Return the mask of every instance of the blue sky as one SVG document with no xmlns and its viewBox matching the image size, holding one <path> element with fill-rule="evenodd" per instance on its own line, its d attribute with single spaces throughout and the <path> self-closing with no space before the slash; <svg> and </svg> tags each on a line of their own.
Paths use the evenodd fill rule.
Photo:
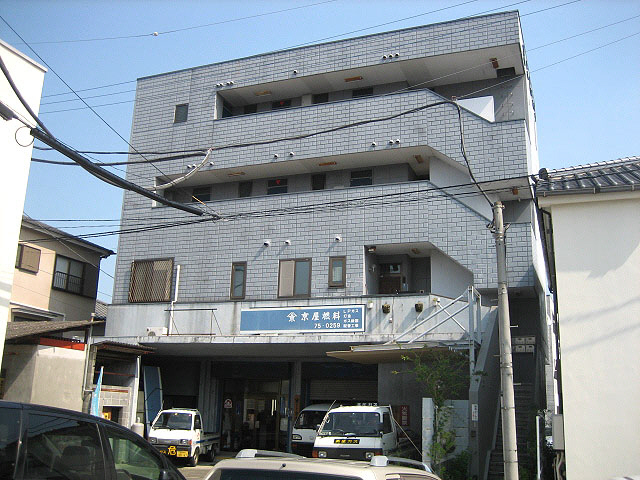
<svg viewBox="0 0 640 480">
<path fill-rule="evenodd" d="M 527 1 L 449 0 L 444 1 L 397 0 L 179 1 L 142 1 L 2 0 L 0 38 L 40 62 L 35 53 L 12 31 L 7 22 L 51 68 L 45 78 L 40 118 L 57 138 L 79 150 L 118 151 L 128 150 L 125 142 L 77 99 L 53 72 L 88 101 L 112 129 L 129 140 L 136 78 L 301 45 L 444 21 L 491 11 L 519 10 L 534 92 L 541 167 L 558 168 L 640 155 L 640 2 L 636 0 L 531 0 Z M 123 192 L 96 179 L 77 167 L 48 165 L 32 162 L 25 207 L 26 214 L 74 234 L 80 234 L 117 229 Z M 115 257 L 104 260 L 98 298 L 110 302 Z M 116 235 L 88 239 L 116 251 Z M 58 153 L 34 150 L 33 157 L 64 161 Z M 99 157 L 104 161 L 127 160 L 124 156 Z M 123 176 L 124 170 L 112 170 Z"/>
</svg>

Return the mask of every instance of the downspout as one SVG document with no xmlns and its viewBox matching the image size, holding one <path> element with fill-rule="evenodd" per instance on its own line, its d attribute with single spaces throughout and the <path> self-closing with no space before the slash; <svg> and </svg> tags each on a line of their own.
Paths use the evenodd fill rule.
<svg viewBox="0 0 640 480">
<path fill-rule="evenodd" d="M 171 302 L 170 307 L 170 315 L 168 329 L 168 336 L 172 335 L 172 329 L 174 321 L 174 304 L 177 302 L 179 289 L 180 275 L 181 266 L 177 264 L 176 275 L 176 285 L 174 293 L 174 298 Z"/>
</svg>

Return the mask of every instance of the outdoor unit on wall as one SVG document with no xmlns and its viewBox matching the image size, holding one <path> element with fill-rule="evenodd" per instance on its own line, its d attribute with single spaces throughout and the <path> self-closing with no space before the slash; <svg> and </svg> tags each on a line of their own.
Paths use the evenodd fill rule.
<svg viewBox="0 0 640 480">
<path fill-rule="evenodd" d="M 147 336 L 158 336 L 167 335 L 168 331 L 167 327 L 147 327 Z"/>
</svg>

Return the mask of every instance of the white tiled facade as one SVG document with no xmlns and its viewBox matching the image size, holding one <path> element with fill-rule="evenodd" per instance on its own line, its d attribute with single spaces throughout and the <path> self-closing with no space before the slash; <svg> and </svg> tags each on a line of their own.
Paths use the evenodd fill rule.
<svg viewBox="0 0 640 480">
<path fill-rule="evenodd" d="M 489 298 L 495 296 L 496 274 L 495 245 L 490 230 L 491 208 L 472 184 L 462 152 L 458 110 L 448 103 L 405 114 L 401 113 L 455 97 L 486 97 L 494 103 L 494 123 L 463 108 L 464 142 L 470 167 L 492 201 L 503 200 L 508 230 L 508 275 L 510 287 L 536 304 L 540 281 L 534 245 L 538 241 L 527 177 L 538 169 L 534 108 L 517 12 L 506 12 L 265 54 L 138 79 L 131 143 L 140 152 L 177 152 L 215 148 L 209 162 L 166 195 L 188 202 L 194 188 L 209 187 L 210 201 L 190 204 L 206 211 L 201 219 L 128 192 L 123 196 L 122 227 L 195 220 L 188 224 L 120 236 L 113 301 L 109 311 L 107 336 L 153 344 L 160 354 L 234 358 L 231 347 L 243 345 L 243 355 L 264 356 L 266 345 L 274 347 L 269 357 L 305 359 L 305 345 L 334 347 L 388 341 L 416 322 L 415 302 L 424 302 L 430 312 L 439 297 L 455 298 L 471 284 Z M 241 311 L 254 308 L 368 304 L 366 327 L 363 333 L 245 335 L 240 328 Z M 169 302 L 154 304 L 128 303 L 132 261 L 173 258 L 172 299 L 177 298 L 172 315 Z M 128 166 L 127 180 L 149 187 L 184 176 L 202 161 L 203 156 Z M 311 259 L 310 295 L 303 298 L 279 298 L 279 261 L 289 259 Z M 402 264 L 402 285 L 399 292 L 384 292 L 377 273 L 387 263 Z M 233 262 L 246 262 L 245 299 L 230 300 L 231 271 Z M 328 286 L 330 256 L 346 258 L 346 282 L 343 288 Z M 464 334 L 453 322 L 434 330 L 427 339 L 464 340 Z M 303 135 L 398 114 L 396 117 L 293 140 L 261 144 L 255 143 Z M 372 170 L 371 185 L 350 186 L 351 171 Z M 287 178 L 287 193 L 267 195 L 269 179 Z M 147 327 L 168 327 L 176 336 L 147 337 Z M 188 104 L 187 121 L 174 123 L 175 107 Z M 311 190 L 312 175 L 324 174 L 324 189 Z M 496 313 L 488 308 L 478 328 L 480 335 Z M 239 182 L 251 181 L 251 196 L 239 197 Z M 352 91 L 372 86 L 372 95 L 354 98 Z M 272 109 L 273 101 L 291 100 L 290 108 Z M 144 153 L 148 160 L 175 153 Z M 382 304 L 392 304 L 390 315 L 382 313 Z M 314 103 L 315 95 L 326 94 L 325 102 Z M 537 320 L 528 319 L 534 330 Z"/>
</svg>

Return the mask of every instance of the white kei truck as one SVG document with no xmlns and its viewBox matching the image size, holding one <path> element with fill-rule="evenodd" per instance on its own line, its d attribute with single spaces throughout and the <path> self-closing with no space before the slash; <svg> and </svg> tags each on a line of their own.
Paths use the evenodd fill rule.
<svg viewBox="0 0 640 480">
<path fill-rule="evenodd" d="M 399 436 L 390 406 L 341 406 L 329 411 L 319 429 L 314 443 L 312 456 L 316 458 L 324 458 L 362 460 L 370 460 L 375 456 L 393 454 L 398 448 Z"/>
<path fill-rule="evenodd" d="M 196 466 L 201 455 L 213 460 L 220 447 L 220 434 L 204 432 L 202 420 L 199 410 L 193 409 L 174 408 L 160 411 L 152 423 L 147 439 L 163 454 L 174 459 L 184 459 L 189 466 Z"/>
</svg>

